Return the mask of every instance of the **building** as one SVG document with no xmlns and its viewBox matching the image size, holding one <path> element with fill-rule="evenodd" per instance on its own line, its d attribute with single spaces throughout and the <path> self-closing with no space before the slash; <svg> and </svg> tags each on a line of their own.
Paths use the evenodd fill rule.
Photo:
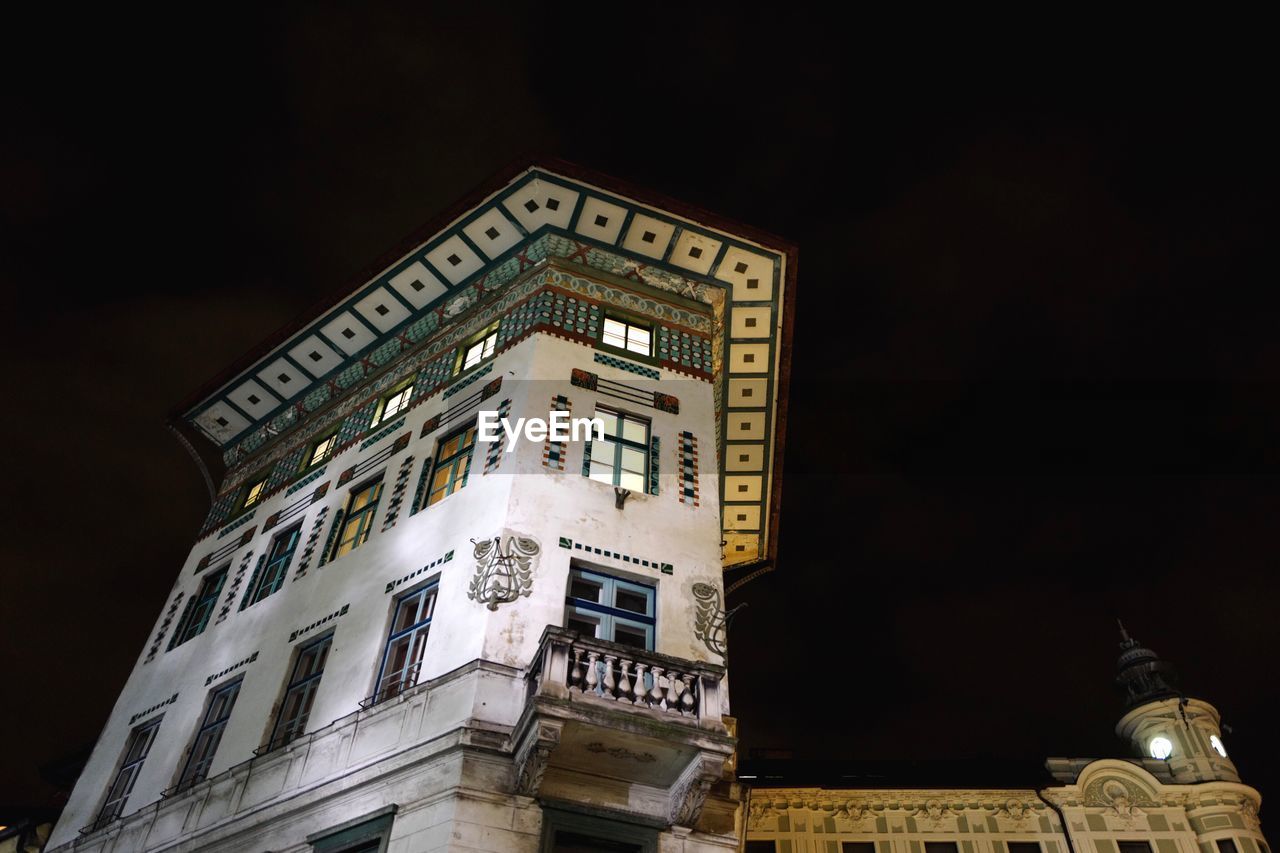
<svg viewBox="0 0 1280 853">
<path fill-rule="evenodd" d="M 1027 768 L 811 767 L 788 762 L 738 768 L 726 670 L 727 594 L 773 566 L 797 255 L 785 242 L 559 162 L 516 167 L 417 235 L 304 321 L 280 333 L 182 405 L 171 424 L 210 483 L 212 508 L 47 847 L 65 851 L 392 851 L 771 851 L 775 853 L 1270 853 L 1258 826 L 1259 792 L 1240 782 L 1212 705 L 1179 692 L 1172 668 L 1123 632 L 1117 679 L 1127 703 L 1116 730 L 1133 751 L 1125 759 L 1053 759 Z M 554 436 L 546 424 L 558 417 L 597 419 L 592 435 Z M 543 421 L 513 437 L 485 433 L 491 417 Z"/>
<path fill-rule="evenodd" d="M 1117 682 L 1126 696 L 1126 709 L 1115 729 L 1133 755 L 1122 759 L 1050 759 L 1041 767 L 939 769 L 930 767 L 808 768 L 767 763 L 744 769 L 742 779 L 750 785 L 746 850 L 750 853 L 1115 853 L 1270 853 L 1259 824 L 1260 793 L 1241 782 L 1223 740 L 1218 711 L 1206 701 L 1186 697 L 1178 690 L 1172 667 L 1128 635 L 1122 627 Z"/>
<path fill-rule="evenodd" d="M 415 236 L 311 316 L 260 346 L 180 407 L 171 423 L 209 483 L 212 507 L 47 847 L 84 851 L 736 850 L 745 811 L 732 769 L 735 740 L 725 675 L 726 587 L 769 569 L 775 541 L 795 251 L 782 241 L 559 162 L 514 168 Z M 598 419 L 596 432 L 570 440 L 531 428 L 515 441 L 483 435 L 481 416 L 551 420 L 559 414 Z"/>
</svg>

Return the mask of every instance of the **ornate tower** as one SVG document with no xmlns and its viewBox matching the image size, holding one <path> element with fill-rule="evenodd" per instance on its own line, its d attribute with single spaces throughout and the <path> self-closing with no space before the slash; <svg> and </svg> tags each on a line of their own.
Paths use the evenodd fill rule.
<svg viewBox="0 0 1280 853">
<path fill-rule="evenodd" d="M 1116 683 L 1125 694 L 1126 712 L 1117 725 L 1117 735 L 1129 742 L 1136 755 L 1149 764 L 1163 765 L 1172 781 L 1183 783 L 1214 781 L 1241 781 L 1238 773 L 1225 748 L 1218 711 L 1206 701 L 1185 696 L 1179 689 L 1176 671 L 1171 663 L 1161 660 L 1155 652 L 1144 647 L 1120 625 L 1121 652 L 1117 661 Z"/>
<path fill-rule="evenodd" d="M 511 169 L 376 265 L 377 273 L 249 354 L 180 407 L 171 423 L 207 474 L 214 503 L 51 840 L 51 848 L 84 850 L 469 851 L 736 849 L 741 823 L 738 791 L 727 768 L 735 744 L 725 676 L 725 571 L 748 577 L 769 567 L 775 544 L 794 250 L 773 238 L 560 162 Z M 559 419 L 587 420 L 580 431 Z"/>
</svg>

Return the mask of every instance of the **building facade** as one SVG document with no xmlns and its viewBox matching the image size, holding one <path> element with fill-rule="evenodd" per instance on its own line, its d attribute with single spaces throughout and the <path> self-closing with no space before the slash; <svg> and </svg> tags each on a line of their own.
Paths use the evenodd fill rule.
<svg viewBox="0 0 1280 853">
<path fill-rule="evenodd" d="M 1042 775 L 1022 773 L 1026 784 L 1008 787 L 968 785 L 957 779 L 945 785 L 788 785 L 785 772 L 743 775 L 743 783 L 750 784 L 746 850 L 750 853 L 1083 853 L 1270 853 L 1259 822 L 1260 794 L 1242 782 L 1226 750 L 1217 710 L 1207 702 L 1183 695 L 1177 687 L 1172 668 L 1122 630 L 1117 682 L 1126 696 L 1126 709 L 1115 730 L 1132 754 L 1124 759 L 1048 759 Z"/>
<path fill-rule="evenodd" d="M 48 849 L 96 851 L 736 850 L 745 813 L 731 765 L 735 742 L 725 667 L 725 584 L 769 569 L 777 523 L 778 464 L 795 251 L 777 240 L 562 164 L 531 164 L 502 176 L 380 263 L 376 273 L 246 357 L 181 407 L 172 426 L 207 476 L 213 506 L 50 840 Z M 484 418 L 544 421 L 518 435 L 488 434 Z M 590 433 L 549 434 L 544 423 L 562 417 L 590 419 Z"/>
</svg>

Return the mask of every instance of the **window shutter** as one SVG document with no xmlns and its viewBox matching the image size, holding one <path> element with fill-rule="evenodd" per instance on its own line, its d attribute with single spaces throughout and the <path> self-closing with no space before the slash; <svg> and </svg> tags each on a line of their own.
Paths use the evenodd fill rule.
<svg viewBox="0 0 1280 853">
<path fill-rule="evenodd" d="M 244 610 L 248 605 L 253 594 L 256 589 L 267 555 L 264 553 L 259 559 L 254 571 L 251 576 L 249 583 L 241 603 L 239 610 Z"/>
<path fill-rule="evenodd" d="M 340 508 L 335 511 L 335 518 L 324 548 L 317 563 L 317 568 L 323 566 L 331 557 L 340 529 L 342 525 L 345 513 L 343 509 Z"/>
</svg>

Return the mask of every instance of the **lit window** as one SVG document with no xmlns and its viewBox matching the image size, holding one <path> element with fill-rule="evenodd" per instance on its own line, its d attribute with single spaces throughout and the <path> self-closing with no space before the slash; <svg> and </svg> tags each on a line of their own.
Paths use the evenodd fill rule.
<svg viewBox="0 0 1280 853">
<path fill-rule="evenodd" d="M 216 605 L 229 570 L 229 564 L 208 575 L 203 579 L 197 593 L 188 602 L 187 606 L 170 643 L 169 649 L 176 647 L 201 634 L 206 627 L 213 610 Z"/>
<path fill-rule="evenodd" d="M 566 628 L 591 637 L 648 650 L 653 650 L 655 618 L 655 591 L 653 587 L 582 569 L 572 569 L 566 600 Z"/>
<path fill-rule="evenodd" d="M 651 347 L 652 335 L 649 328 L 628 322 L 606 317 L 603 329 L 603 343 L 615 347 L 646 356 L 651 354 Z"/>
<path fill-rule="evenodd" d="M 282 586 L 300 537 L 301 524 L 278 535 L 274 538 L 257 582 L 249 591 L 246 606 L 253 605 L 275 592 Z"/>
<path fill-rule="evenodd" d="M 305 458 L 304 469 L 316 466 L 327 460 L 331 456 L 335 446 L 338 433 L 334 432 L 320 439 L 313 444 L 310 452 Z"/>
<path fill-rule="evenodd" d="M 395 696 L 417 684 L 436 601 L 437 587 L 433 585 L 402 597 L 398 602 L 386 646 L 373 701 L 378 702 Z"/>
<path fill-rule="evenodd" d="M 384 397 L 373 420 L 372 426 L 389 420 L 405 410 L 412 397 L 414 386 L 410 383 Z"/>
<path fill-rule="evenodd" d="M 645 493 L 649 460 L 649 421 L 632 416 L 597 408 L 595 415 L 604 424 L 604 438 L 591 441 L 589 447 L 591 459 L 589 473 L 591 479 L 621 487 L 637 493 Z"/>
<path fill-rule="evenodd" d="M 465 487 L 474 446 L 476 427 L 471 425 L 450 435 L 441 441 L 438 447 L 427 505 L 434 504 L 451 494 Z"/>
<path fill-rule="evenodd" d="M 158 718 L 134 729 L 131 733 L 120 768 L 108 792 L 105 803 L 93 825 L 94 830 L 117 819 L 121 814 L 155 738 L 162 718 Z"/>
<path fill-rule="evenodd" d="M 461 361 L 461 370 L 465 371 L 481 363 L 494 355 L 496 349 L 497 333 L 495 329 L 476 342 L 468 345 L 463 350 L 463 355 Z"/>
<path fill-rule="evenodd" d="M 309 643 L 300 650 L 292 672 L 278 718 L 267 749 L 274 749 L 285 745 L 304 734 L 331 644 L 332 634 Z"/>
<path fill-rule="evenodd" d="M 205 779 L 216 753 L 241 687 L 241 679 L 213 691 L 188 759 L 176 789 L 183 790 Z"/>
<path fill-rule="evenodd" d="M 1169 739 L 1161 736 L 1153 738 L 1149 743 L 1149 750 L 1152 757 L 1158 760 L 1163 760 L 1168 758 L 1172 752 L 1172 744 Z"/>
<path fill-rule="evenodd" d="M 254 481 L 247 487 L 242 505 L 242 509 L 248 509 L 260 500 L 267 484 L 268 476 L 262 476 Z"/>
<path fill-rule="evenodd" d="M 1210 735 L 1210 741 L 1211 747 L 1223 758 L 1227 758 L 1227 752 L 1221 739 L 1216 735 Z"/>
<path fill-rule="evenodd" d="M 332 559 L 336 559 L 350 552 L 366 542 L 371 531 L 383 485 L 380 480 L 353 490 L 347 505 L 340 533 Z"/>
</svg>

